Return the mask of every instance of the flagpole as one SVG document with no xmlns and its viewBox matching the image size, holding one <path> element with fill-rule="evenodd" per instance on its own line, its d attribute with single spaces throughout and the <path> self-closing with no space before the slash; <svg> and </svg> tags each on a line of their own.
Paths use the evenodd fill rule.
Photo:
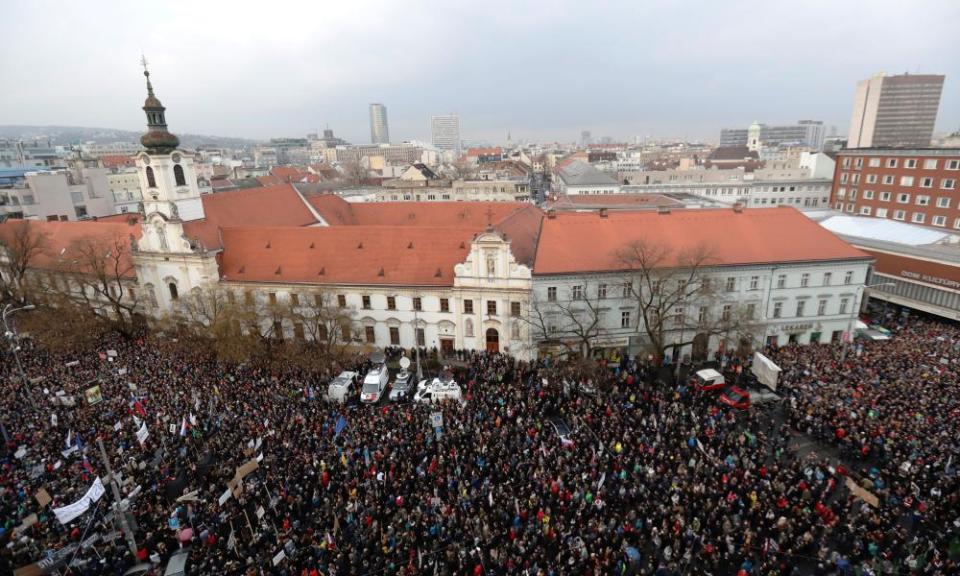
<svg viewBox="0 0 960 576">
<path fill-rule="evenodd" d="M 115 515 L 119 515 L 121 528 L 127 540 L 128 545 L 132 554 L 136 557 L 138 547 L 133 533 L 128 524 L 125 512 L 121 507 L 121 495 L 106 452 L 101 438 L 97 437 L 97 442 L 103 462 L 110 478 L 110 485 L 115 499 L 114 506 Z"/>
</svg>

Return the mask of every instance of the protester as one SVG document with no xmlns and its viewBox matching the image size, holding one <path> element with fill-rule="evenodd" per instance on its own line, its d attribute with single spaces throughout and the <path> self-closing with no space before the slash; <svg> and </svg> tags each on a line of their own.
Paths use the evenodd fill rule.
<svg viewBox="0 0 960 576">
<path fill-rule="evenodd" d="M 342 369 L 366 369 L 362 357 L 320 373 L 220 363 L 203 351 L 188 351 L 159 337 L 110 342 L 81 354 L 55 354 L 25 341 L 19 356 L 31 385 L 24 387 L 15 363 L 2 357 L 2 420 L 10 439 L 0 472 L 3 561 L 14 569 L 84 541 L 67 559 L 71 574 L 121 574 L 139 561 L 165 563 L 180 547 L 190 547 L 190 574 L 392 575 L 769 574 L 957 574 L 958 483 L 948 471 L 958 450 L 960 331 L 954 326 L 917 320 L 884 342 L 868 343 L 845 358 L 837 345 L 791 346 L 769 352 L 783 369 L 784 406 L 738 412 L 659 373 L 644 360 L 622 356 L 601 369 L 596 364 L 550 361 L 523 363 L 504 355 L 458 351 L 450 366 L 463 389 L 463 401 L 430 407 L 409 402 L 368 406 L 324 402 L 326 381 Z M 81 516 L 62 526 L 51 510 L 79 501 L 98 477 L 110 485 L 96 440 L 101 440 L 136 520 L 137 557 L 130 553 L 112 509 L 111 488 Z M 847 476 L 880 500 L 876 509 L 846 488 Z M 228 487 L 240 467 L 263 457 L 234 493 Z M 99 382 L 102 400 L 90 405 L 84 392 Z M 553 423 L 565 423 L 573 432 L 562 441 Z M 35 495 L 43 488 L 54 500 L 42 508 Z M 430 414 L 442 412 L 442 430 L 432 429 Z M 39 522 L 22 530 L 18 527 L 35 512 Z M 141 445 L 136 435 L 145 425 L 148 436 Z"/>
</svg>

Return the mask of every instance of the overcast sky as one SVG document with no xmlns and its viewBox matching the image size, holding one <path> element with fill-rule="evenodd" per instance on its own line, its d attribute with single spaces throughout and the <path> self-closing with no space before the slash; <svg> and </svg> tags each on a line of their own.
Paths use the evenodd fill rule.
<svg viewBox="0 0 960 576">
<path fill-rule="evenodd" d="M 139 129 L 145 124 L 141 109 L 145 87 L 138 62 L 142 51 L 148 58 L 156 92 L 166 106 L 171 131 L 258 138 L 302 135 L 327 125 L 352 142 L 369 142 L 368 103 L 381 102 L 387 105 L 391 140 L 429 139 L 429 115 L 458 111 L 464 139 L 503 142 L 509 130 L 514 139 L 574 141 L 582 130 L 622 139 L 644 136 L 718 139 L 719 127 L 820 119 L 846 134 L 856 81 L 881 71 L 946 74 L 937 131 L 960 129 L 960 1 L 939 1 L 733 1 L 519 2 L 445 0 L 436 2 L 283 1 L 54 1 L 4 2 L 6 58 L 0 59 L 0 124 L 53 124 Z"/>
</svg>

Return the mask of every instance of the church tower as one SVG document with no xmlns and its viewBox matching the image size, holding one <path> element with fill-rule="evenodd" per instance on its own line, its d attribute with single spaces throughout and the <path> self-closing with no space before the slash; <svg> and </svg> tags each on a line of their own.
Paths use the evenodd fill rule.
<svg viewBox="0 0 960 576">
<path fill-rule="evenodd" d="M 147 97 L 142 108 L 146 115 L 148 130 L 140 139 L 145 150 L 137 155 L 136 160 L 143 200 L 143 215 L 141 236 L 136 241 L 134 257 L 138 280 L 143 286 L 147 308 L 156 316 L 178 311 L 180 299 L 189 292 L 218 282 L 219 275 L 214 252 L 187 237 L 184 231 L 184 222 L 204 219 L 204 212 L 192 158 L 178 149 L 179 139 L 168 131 L 165 116 L 165 108 L 155 94 L 144 59 L 144 75 L 146 79 Z"/>
</svg>

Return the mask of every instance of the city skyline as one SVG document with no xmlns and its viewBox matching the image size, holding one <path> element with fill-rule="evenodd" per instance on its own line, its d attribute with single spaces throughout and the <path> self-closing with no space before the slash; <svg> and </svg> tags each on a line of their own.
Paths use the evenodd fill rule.
<svg viewBox="0 0 960 576">
<path fill-rule="evenodd" d="M 127 104 L 142 87 L 137 62 L 142 51 L 150 61 L 155 83 L 176 113 L 168 119 L 177 132 L 261 139 L 301 135 L 327 125 L 352 143 L 369 140 L 369 102 L 381 102 L 390 109 L 391 140 L 430 140 L 431 116 L 455 109 L 462 119 L 462 139 L 502 143 L 510 131 L 514 140 L 574 142 L 582 130 L 624 142 L 639 137 L 716 140 L 722 127 L 747 126 L 755 120 L 774 125 L 811 117 L 846 134 L 857 81 L 880 72 L 944 74 L 946 79 L 935 132 L 952 132 L 960 126 L 959 60 L 952 56 L 950 26 L 960 15 L 960 6 L 934 3 L 912 11 L 911 27 L 902 27 L 893 15 L 897 5 L 813 3 L 808 10 L 831 15 L 820 24 L 785 28 L 776 24 L 796 17 L 793 7 L 741 1 L 737 10 L 704 2 L 697 10 L 704 17 L 689 22 L 689 9 L 663 3 L 640 7 L 628 4 L 600 13 L 575 4 L 452 6 L 428 3 L 410 7 L 373 3 L 364 10 L 339 6 L 290 5 L 267 12 L 214 3 L 192 6 L 173 4 L 147 8 L 119 3 L 112 9 L 88 11 L 73 5 L 43 2 L 10 6 L 12 44 L 32 46 L 30 58 L 5 60 L 0 69 L 6 77 L 25 80 L 10 84 L 0 97 L 0 124 L 65 125 L 136 130 L 138 111 Z M 268 32 L 256 43 L 245 43 L 234 31 L 256 24 Z M 577 39 L 585 31 L 603 29 L 603 37 L 585 44 Z M 667 32 L 669 22 L 684 22 L 683 33 Z M 836 50 L 856 38 L 857 50 Z M 272 26 L 297 14 L 295 25 Z M 64 66 L 63 55 L 68 51 L 77 58 Z M 109 25 L 113 17 L 136 25 Z M 313 34 L 318 21 L 324 22 L 322 35 Z M 408 34 L 428 26 L 432 34 Z"/>
</svg>

